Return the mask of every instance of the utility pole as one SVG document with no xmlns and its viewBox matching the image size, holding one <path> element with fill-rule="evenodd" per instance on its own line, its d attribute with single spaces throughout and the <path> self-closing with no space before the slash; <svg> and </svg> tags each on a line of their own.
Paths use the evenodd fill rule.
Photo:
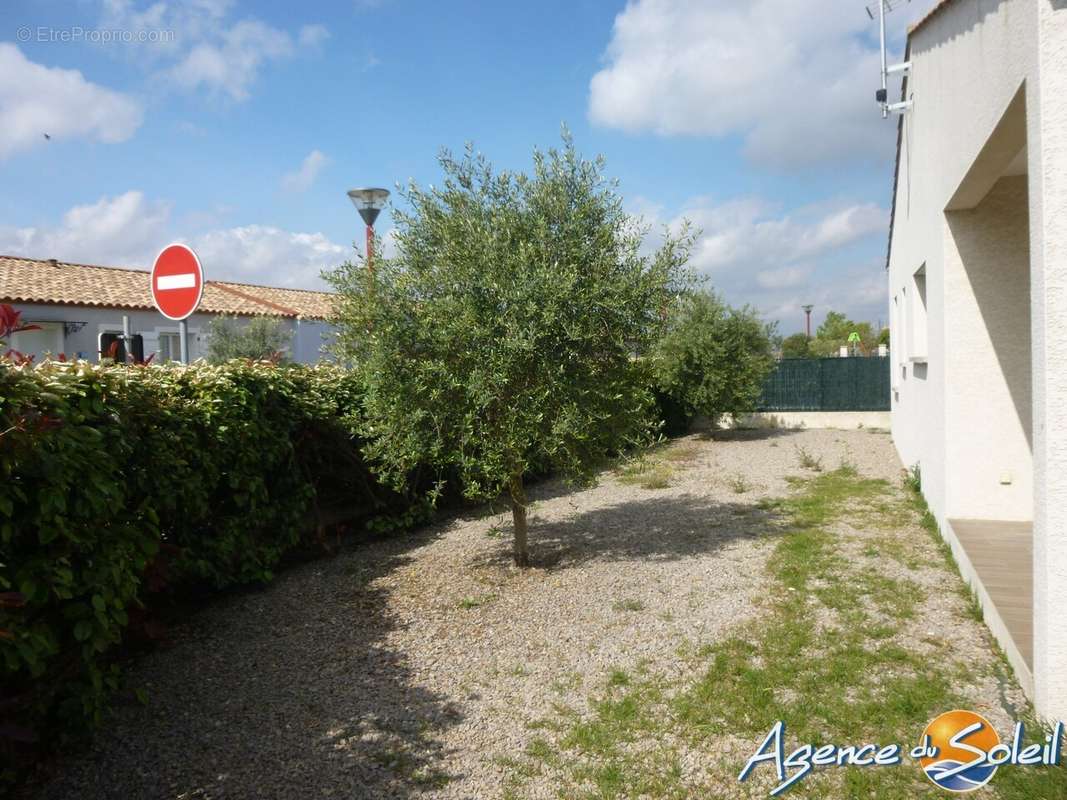
<svg viewBox="0 0 1067 800">
<path fill-rule="evenodd" d="M 805 311 L 806 317 L 806 335 L 807 339 L 811 340 L 811 327 L 810 323 L 811 319 L 811 312 L 813 308 L 813 304 L 807 304 L 802 306 L 803 310 Z"/>
</svg>

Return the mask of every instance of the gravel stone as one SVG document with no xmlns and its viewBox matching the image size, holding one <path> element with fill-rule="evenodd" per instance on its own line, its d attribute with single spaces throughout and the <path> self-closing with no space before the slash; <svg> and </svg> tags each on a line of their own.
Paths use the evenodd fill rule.
<svg viewBox="0 0 1067 800">
<path fill-rule="evenodd" d="M 439 800 L 500 797 L 508 771 L 501 759 L 520 753 L 538 734 L 528 726 L 562 704 L 579 711 L 614 669 L 648 668 L 666 676 L 686 668 L 678 649 L 714 641 L 752 618 L 769 585 L 765 567 L 775 536 L 775 522 L 759 501 L 788 494 L 787 476 L 811 474 L 799 465 L 798 446 L 832 469 L 848 461 L 863 475 L 899 482 L 901 468 L 887 434 L 867 431 L 773 430 L 693 434 L 669 446 L 690 451 L 664 490 L 624 484 L 607 471 L 593 488 L 575 492 L 555 480 L 532 487 L 531 545 L 534 567 L 521 572 L 510 565 L 510 514 L 484 507 L 397 538 L 349 547 L 337 556 L 292 568 L 267 587 L 221 597 L 173 631 L 174 644 L 135 660 L 128 683 L 148 690 L 149 704 L 118 703 L 86 754 L 61 760 L 41 795 L 46 798 L 380 798 L 424 797 Z M 927 585 L 939 578 L 940 569 L 910 577 Z M 550 787 L 531 786 L 532 796 L 554 797 Z"/>
</svg>

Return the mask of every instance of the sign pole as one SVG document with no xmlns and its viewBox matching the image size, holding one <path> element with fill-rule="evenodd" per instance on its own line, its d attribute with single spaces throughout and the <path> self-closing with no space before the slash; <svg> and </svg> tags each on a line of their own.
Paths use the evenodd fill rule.
<svg viewBox="0 0 1067 800">
<path fill-rule="evenodd" d="M 132 338 L 130 332 L 130 321 L 128 315 L 123 315 L 122 321 L 123 327 L 123 345 L 124 357 L 123 361 L 126 363 L 131 363 L 132 345 Z"/>
<path fill-rule="evenodd" d="M 182 318 L 179 323 L 180 360 L 182 364 L 189 364 L 188 351 L 188 335 L 187 320 Z"/>
</svg>

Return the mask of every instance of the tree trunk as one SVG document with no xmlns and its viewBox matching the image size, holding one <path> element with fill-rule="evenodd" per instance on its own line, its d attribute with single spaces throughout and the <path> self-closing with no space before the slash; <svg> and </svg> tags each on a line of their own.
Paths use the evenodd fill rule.
<svg viewBox="0 0 1067 800">
<path fill-rule="evenodd" d="M 514 531 L 514 560 L 517 567 L 525 568 L 529 566 L 529 558 L 527 538 L 527 515 L 526 508 L 527 502 L 521 475 L 511 477 L 509 490 L 513 515 Z"/>
</svg>

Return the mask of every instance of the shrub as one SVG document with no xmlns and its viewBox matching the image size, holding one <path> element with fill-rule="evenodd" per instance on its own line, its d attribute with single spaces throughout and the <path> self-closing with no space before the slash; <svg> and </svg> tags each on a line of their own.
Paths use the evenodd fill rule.
<svg viewBox="0 0 1067 800">
<path fill-rule="evenodd" d="M 279 361 L 290 345 L 293 333 L 279 320 L 266 317 L 255 317 L 242 325 L 233 317 L 217 316 L 208 323 L 208 360 L 212 363 L 219 364 L 235 358 L 243 358 L 256 360 L 263 359 Z"/>
<path fill-rule="evenodd" d="M 737 309 L 729 307 L 713 294 L 698 292 L 683 297 L 671 317 L 669 328 L 653 350 L 652 365 L 658 391 L 669 398 L 688 415 L 701 414 L 715 420 L 720 414 L 752 411 L 760 396 L 763 382 L 773 365 L 770 327 L 760 321 L 754 310 L 748 307 Z"/>
<path fill-rule="evenodd" d="M 267 363 L 232 362 L 222 366 L 136 367 L 48 362 L 34 368 L 0 362 L 0 740 L 10 761 L 19 751 L 13 741 L 72 736 L 92 728 L 119 676 L 107 656 L 152 591 L 195 586 L 212 589 L 268 579 L 284 555 L 322 536 L 313 510 L 342 498 L 367 513 L 403 510 L 403 498 L 376 485 L 352 433 L 359 418 L 359 390 L 354 376 L 336 366 L 277 367 Z"/>
<path fill-rule="evenodd" d="M 781 352 L 783 358 L 811 358 L 812 354 L 810 350 L 810 345 L 808 336 L 804 333 L 796 333 L 785 338 L 782 343 Z"/>
</svg>

